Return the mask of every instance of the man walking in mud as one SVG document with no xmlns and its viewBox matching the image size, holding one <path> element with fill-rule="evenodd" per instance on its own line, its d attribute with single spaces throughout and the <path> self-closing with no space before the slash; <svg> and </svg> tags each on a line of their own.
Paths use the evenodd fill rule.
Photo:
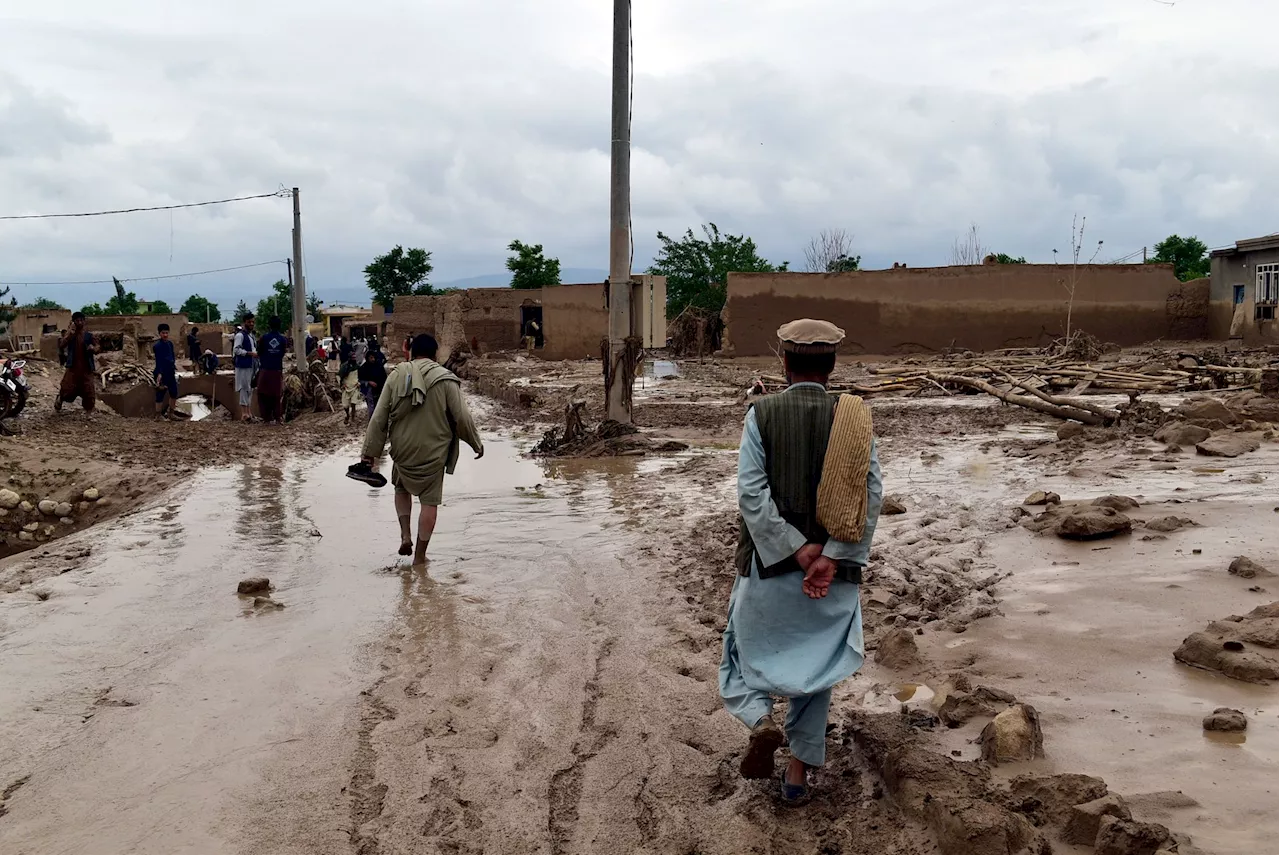
<svg viewBox="0 0 1280 855">
<path fill-rule="evenodd" d="M 868 408 L 860 399 L 845 394 L 835 399 L 826 389 L 844 332 L 826 321 L 802 319 L 778 329 L 789 386 L 784 392 L 758 399 L 747 412 L 739 455 L 738 486 L 741 531 L 735 561 L 738 574 L 731 594 L 719 679 L 721 695 L 727 710 L 752 730 L 740 771 L 745 778 L 772 778 L 775 753 L 786 737 L 792 757 L 779 782 L 783 801 L 791 805 L 804 801 L 808 794 L 807 770 L 824 764 L 827 717 L 832 687 L 859 669 L 864 657 L 859 590 L 881 504 L 882 488 Z M 773 718 L 773 697 L 790 699 L 783 729 Z"/>
<path fill-rule="evenodd" d="M 475 452 L 476 460 L 484 456 L 483 444 L 461 393 L 460 379 L 434 361 L 439 348 L 433 336 L 420 334 L 411 342 L 410 361 L 399 364 L 390 372 L 367 428 L 361 462 L 349 468 L 348 476 L 373 483 L 386 483 L 370 467 L 382 453 L 389 436 L 393 465 L 391 482 L 395 490 L 395 506 L 401 534 L 400 555 L 413 553 L 415 566 L 426 563 L 426 551 L 436 523 L 445 473 L 453 474 L 459 455 L 459 440 L 466 442 Z M 420 510 L 416 543 L 412 538 L 410 518 L 414 496 L 420 500 Z"/>
<path fill-rule="evenodd" d="M 58 344 L 60 351 L 65 354 L 65 370 L 54 405 L 55 411 L 60 412 L 63 404 L 71 402 L 80 396 L 85 413 L 92 413 L 96 399 L 94 376 L 95 369 L 94 358 L 97 348 L 93 335 L 85 329 L 85 315 L 78 310 L 72 314 L 70 326 L 61 337 Z"/>
</svg>

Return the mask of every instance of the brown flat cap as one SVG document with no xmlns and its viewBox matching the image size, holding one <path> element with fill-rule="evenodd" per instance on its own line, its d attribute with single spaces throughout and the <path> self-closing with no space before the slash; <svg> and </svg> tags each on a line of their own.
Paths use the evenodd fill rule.
<svg viewBox="0 0 1280 855">
<path fill-rule="evenodd" d="M 819 354 L 836 352 L 845 335 L 844 331 L 830 322 L 812 319 L 798 319 L 785 324 L 779 328 L 777 333 L 785 352 Z"/>
</svg>

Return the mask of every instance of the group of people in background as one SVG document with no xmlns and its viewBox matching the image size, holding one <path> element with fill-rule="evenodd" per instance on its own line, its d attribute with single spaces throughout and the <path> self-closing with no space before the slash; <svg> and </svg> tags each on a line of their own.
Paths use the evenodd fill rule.
<svg viewBox="0 0 1280 855">
<path fill-rule="evenodd" d="M 250 420 L 254 393 L 258 400 L 259 416 L 268 424 L 284 424 L 284 359 L 290 348 L 290 340 L 282 331 L 282 320 L 275 315 L 267 319 L 267 333 L 258 336 L 255 316 L 250 312 L 241 318 L 233 337 L 234 386 L 243 422 Z M 335 344 L 345 422 L 350 425 L 362 400 L 371 417 L 387 378 L 387 360 L 376 337 L 352 341 L 343 336 Z M 91 413 L 96 405 L 95 359 L 99 346 L 82 312 L 73 312 L 69 328 L 59 338 L 58 349 L 65 370 L 53 408 L 60 412 L 64 404 L 80 399 L 85 413 Z M 152 344 L 154 367 L 152 373 L 157 417 L 172 419 L 179 394 L 177 354 L 168 323 L 157 326 L 158 339 Z M 218 355 L 201 344 L 199 328 L 192 325 L 186 337 L 186 357 L 197 374 L 215 375 L 220 364 Z M 331 358 L 321 342 L 309 335 L 307 340 L 308 358 L 314 361 Z"/>
</svg>

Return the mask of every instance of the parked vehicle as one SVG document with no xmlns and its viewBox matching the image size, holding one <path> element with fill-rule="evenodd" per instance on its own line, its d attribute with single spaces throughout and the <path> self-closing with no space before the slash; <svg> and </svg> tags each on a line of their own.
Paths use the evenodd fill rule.
<svg viewBox="0 0 1280 855">
<path fill-rule="evenodd" d="M 15 360 L 8 358 L 0 358 L 0 418 L 15 416 L 21 413 L 25 407 L 28 396 L 28 383 L 23 371 L 25 360 Z"/>
</svg>

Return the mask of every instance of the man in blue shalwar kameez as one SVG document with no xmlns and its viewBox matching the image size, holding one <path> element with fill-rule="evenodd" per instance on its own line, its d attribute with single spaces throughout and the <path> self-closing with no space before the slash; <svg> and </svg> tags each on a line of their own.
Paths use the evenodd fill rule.
<svg viewBox="0 0 1280 855">
<path fill-rule="evenodd" d="M 727 710 L 753 731 L 740 769 L 745 778 L 766 778 L 774 775 L 774 754 L 784 737 L 772 715 L 775 696 L 790 699 L 784 727 L 792 758 L 781 779 L 783 801 L 798 802 L 807 794 L 807 770 L 824 763 L 827 717 L 832 687 L 858 670 L 864 657 L 859 590 L 882 500 L 880 471 L 868 425 L 864 449 L 866 518 L 860 541 L 846 542 L 831 538 L 818 522 L 818 488 L 834 418 L 835 400 L 826 389 L 843 331 L 826 321 L 800 320 L 779 329 L 789 386 L 785 392 L 759 399 L 747 413 L 739 455 L 738 485 L 741 531 L 736 560 L 738 575 L 732 590 L 720 669 L 720 691 Z"/>
</svg>

